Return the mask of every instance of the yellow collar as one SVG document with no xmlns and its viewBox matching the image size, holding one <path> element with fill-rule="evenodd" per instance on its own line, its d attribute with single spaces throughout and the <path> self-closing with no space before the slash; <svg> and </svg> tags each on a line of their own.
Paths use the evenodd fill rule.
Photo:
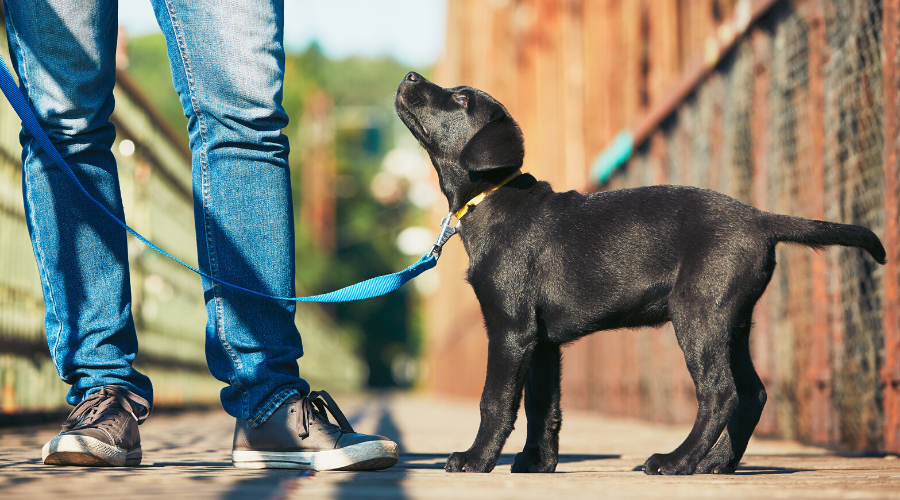
<svg viewBox="0 0 900 500">
<path fill-rule="evenodd" d="M 518 169 L 498 185 L 479 194 L 470 200 L 458 211 L 454 214 L 457 220 L 460 220 L 468 212 L 469 208 L 475 206 L 482 201 L 489 194 L 495 191 L 518 176 L 523 173 Z"/>
</svg>

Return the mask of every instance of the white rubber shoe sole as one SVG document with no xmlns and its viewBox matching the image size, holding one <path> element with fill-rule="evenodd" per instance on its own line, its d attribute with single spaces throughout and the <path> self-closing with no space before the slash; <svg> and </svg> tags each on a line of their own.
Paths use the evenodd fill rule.
<svg viewBox="0 0 900 500">
<path fill-rule="evenodd" d="M 128 451 L 112 446 L 92 437 L 66 434 L 56 436 L 42 447 L 42 459 L 44 464 L 55 465 L 100 466 L 135 466 L 140 464 L 142 457 L 142 451 L 140 447 Z"/>
<path fill-rule="evenodd" d="M 365 442 L 333 450 L 313 452 L 273 452 L 249 450 L 233 450 L 232 455 L 233 465 L 238 468 L 255 469 L 273 468 L 327 470 L 367 471 L 384 469 L 395 465 L 399 459 L 398 445 L 392 441 L 378 440 Z"/>
</svg>

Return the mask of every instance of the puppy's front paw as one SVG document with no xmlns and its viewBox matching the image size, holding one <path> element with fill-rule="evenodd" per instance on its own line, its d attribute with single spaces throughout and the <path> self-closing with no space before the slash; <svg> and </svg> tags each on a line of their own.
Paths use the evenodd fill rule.
<svg viewBox="0 0 900 500">
<path fill-rule="evenodd" d="M 646 461 L 643 467 L 644 474 L 653 475 L 689 475 L 694 473 L 693 467 L 688 464 L 684 459 L 680 460 L 676 458 L 671 454 L 654 454 Z"/>
<path fill-rule="evenodd" d="M 450 472 L 481 472 L 485 473 L 490 472 L 493 468 L 494 464 L 490 464 L 473 460 L 470 457 L 470 452 L 454 452 L 448 459 L 445 466 L 445 471 Z"/>
<path fill-rule="evenodd" d="M 540 449 L 528 448 L 517 454 L 511 467 L 511 473 L 550 473 L 555 472 L 557 464 L 557 460 L 542 460 L 540 454 Z"/>
</svg>

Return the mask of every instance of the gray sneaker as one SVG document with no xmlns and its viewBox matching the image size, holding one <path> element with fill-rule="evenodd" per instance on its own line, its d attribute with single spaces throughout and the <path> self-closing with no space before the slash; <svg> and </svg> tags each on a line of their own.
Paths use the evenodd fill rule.
<svg viewBox="0 0 900 500">
<path fill-rule="evenodd" d="M 140 464 L 142 456 L 138 426 L 149 414 L 149 402 L 126 389 L 117 386 L 107 385 L 85 399 L 75 407 L 63 425 L 60 433 L 43 446 L 42 459 L 44 464 L 88 466 L 134 466 Z"/>
<path fill-rule="evenodd" d="M 288 399 L 260 427 L 252 428 L 238 418 L 235 430 L 232 458 L 234 466 L 240 468 L 275 468 L 366 471 L 384 469 L 397 464 L 399 456 L 398 447 L 396 443 L 382 436 L 358 434 L 354 430 L 333 399 L 324 391 L 316 391 L 304 397 L 295 396 Z M 331 413 L 337 424 L 330 422 L 326 413 Z"/>
</svg>

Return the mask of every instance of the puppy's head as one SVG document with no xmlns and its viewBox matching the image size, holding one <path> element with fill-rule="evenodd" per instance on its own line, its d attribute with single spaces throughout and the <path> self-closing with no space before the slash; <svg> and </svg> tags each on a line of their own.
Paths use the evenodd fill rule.
<svg viewBox="0 0 900 500">
<path fill-rule="evenodd" d="M 396 112 L 430 156 L 439 176 L 442 190 L 449 200 L 451 212 L 457 210 L 472 197 L 506 177 L 512 171 L 522 166 L 524 155 L 524 143 L 521 131 L 504 106 L 485 92 L 469 87 L 442 88 L 414 72 L 409 72 L 398 87 L 395 103 Z"/>
</svg>

